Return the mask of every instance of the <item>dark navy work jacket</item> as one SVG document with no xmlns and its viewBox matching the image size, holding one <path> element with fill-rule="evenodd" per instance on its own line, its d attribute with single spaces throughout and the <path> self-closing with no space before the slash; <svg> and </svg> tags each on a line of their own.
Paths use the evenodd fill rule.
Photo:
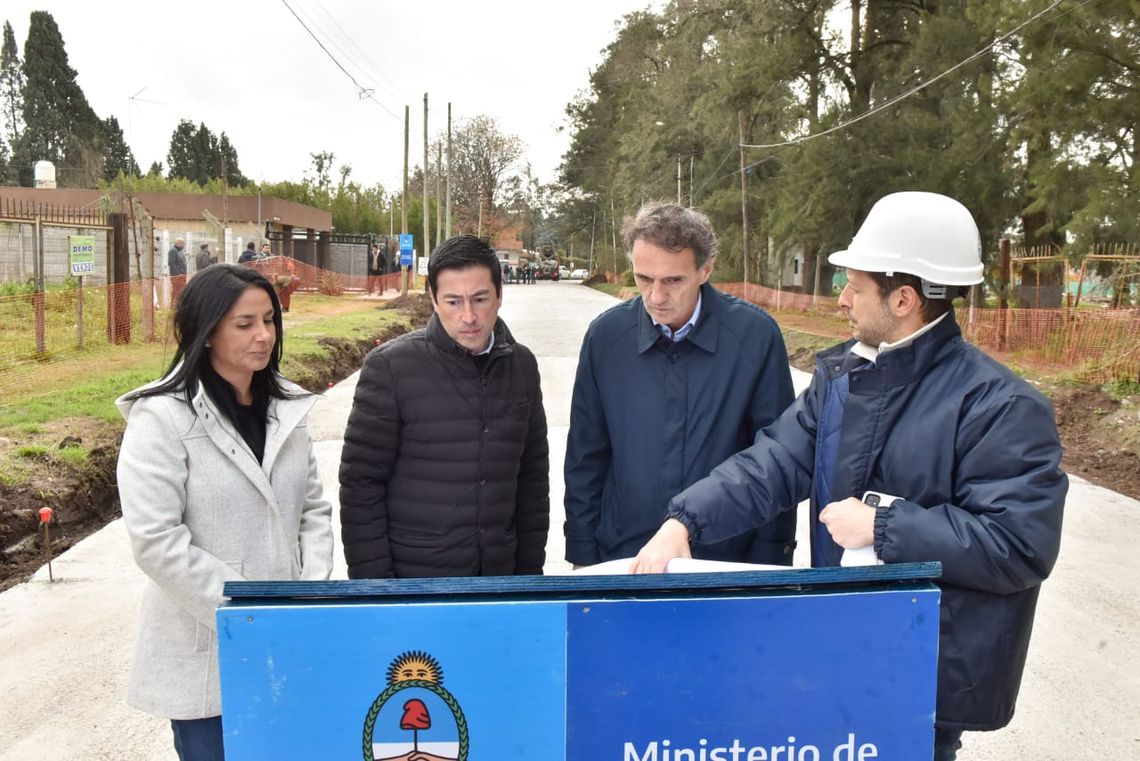
<svg viewBox="0 0 1140 761">
<path fill-rule="evenodd" d="M 837 457 L 827 491 L 834 502 L 872 490 L 903 497 L 875 513 L 875 547 L 884 563 L 938 561 L 942 563 L 937 725 L 951 729 L 982 730 L 1001 728 L 1011 720 L 1024 666 L 1039 587 L 1056 563 L 1068 480 L 1060 468 L 1062 452 L 1051 404 L 1024 380 L 964 341 L 952 313 L 909 345 L 879 355 L 877 363 L 847 372 L 844 362 L 853 340 L 820 354 L 811 387 L 750 446 L 674 499 L 669 510 L 703 541 L 715 541 L 763 523 L 811 495 L 812 529 L 818 526 L 817 450 L 834 437 Z M 842 551 L 825 532 L 812 531 L 813 566 L 837 565 Z M 827 403 L 841 378 L 848 388 L 842 408 Z"/>
<path fill-rule="evenodd" d="M 701 312 L 693 329 L 678 343 L 664 338 L 649 318 L 640 297 L 614 307 L 593 320 L 583 342 L 575 382 L 565 465 L 566 558 L 581 566 L 634 555 L 662 524 L 669 500 L 730 455 L 750 445 L 756 432 L 771 422 L 792 402 L 793 393 L 785 346 L 775 321 L 758 307 L 720 292 L 708 284 L 702 286 Z M 742 528 L 742 537 L 723 536 L 714 544 L 695 548 L 696 557 L 790 565 L 795 541 L 795 513 L 775 516 L 770 526 Z"/>
</svg>

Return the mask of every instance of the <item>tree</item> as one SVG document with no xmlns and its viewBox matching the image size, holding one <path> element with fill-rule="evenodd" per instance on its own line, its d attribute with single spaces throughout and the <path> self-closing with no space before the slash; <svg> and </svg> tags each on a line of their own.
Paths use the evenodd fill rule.
<svg viewBox="0 0 1140 761">
<path fill-rule="evenodd" d="M 67 186 L 93 186 L 101 173 L 100 123 L 76 80 L 77 72 L 70 67 L 61 34 L 51 14 L 43 11 L 31 12 L 22 70 L 25 80 L 22 111 L 24 130 L 13 150 L 13 159 L 18 165 L 22 184 L 31 185 L 34 161 L 47 160 L 56 163 L 59 184 Z"/>
<path fill-rule="evenodd" d="M 7 144 L 2 140 L 0 140 L 0 185 L 5 185 L 10 183 L 9 174 L 11 170 L 10 156 Z"/>
<path fill-rule="evenodd" d="M 995 13 L 978 13 L 979 6 L 1000 0 L 971 0 L 965 3 L 813 0 L 674 0 L 659 12 L 645 11 L 627 15 L 585 91 L 568 106 L 572 142 L 560 169 L 566 192 L 561 212 L 577 216 L 559 227 L 572 231 L 591 230 L 604 242 L 597 219 L 630 215 L 644 200 L 678 197 L 708 213 L 720 240 L 717 277 L 739 278 L 743 272 L 743 220 L 738 162 L 739 118 L 743 114 L 743 143 L 775 147 L 745 150 L 750 276 L 776 274 L 783 255 L 802 250 L 810 268 L 818 256 L 846 245 L 874 201 L 892 191 L 917 188 L 959 197 L 976 215 L 989 253 L 998 234 L 1015 214 L 1013 156 L 1007 146 L 1011 117 L 1001 96 L 1003 85 L 999 54 L 973 55 L 995 37 Z M 820 279 L 826 294 L 831 275 L 824 264 Z M 1005 4 L 1009 13 L 1025 18 L 1020 4 Z M 846 12 L 846 29 L 835 29 L 840 9 Z"/>
<path fill-rule="evenodd" d="M 199 161 L 195 139 L 196 130 L 192 122 L 181 119 L 172 134 L 167 156 L 168 178 L 178 177 L 198 181 L 198 171 Z"/>
<path fill-rule="evenodd" d="M 133 176 L 139 176 L 139 170 L 132 153 L 125 141 L 123 133 L 115 117 L 111 116 L 103 121 L 103 179 L 112 181 L 121 171 L 124 175 Z"/>
<path fill-rule="evenodd" d="M 226 133 L 222 132 L 218 138 L 217 147 L 218 157 L 225 167 L 224 177 L 228 186 L 240 186 L 245 185 L 250 181 L 241 174 L 239 167 L 237 151 L 230 142 Z M 217 177 L 223 176 L 220 168 Z"/>
<path fill-rule="evenodd" d="M 13 29 L 10 23 L 5 21 L 3 31 L 3 42 L 0 48 L 0 116 L 4 124 L 3 132 L 0 136 L 0 144 L 6 144 L 9 150 L 16 146 L 23 128 L 23 93 L 25 82 Z"/>
<path fill-rule="evenodd" d="M 203 186 L 209 181 L 223 179 L 223 165 L 225 179 L 228 186 L 243 186 L 249 182 L 239 170 L 237 152 L 223 132 L 219 138 L 202 122 L 196 127 L 189 120 L 181 120 L 172 134 L 167 159 L 169 178 L 184 178 Z"/>
<path fill-rule="evenodd" d="M 492 217 L 505 200 L 504 183 L 513 173 L 523 152 L 523 143 L 517 136 L 503 133 L 494 117 L 483 115 L 458 122 L 453 132 L 453 157 L 450 169 L 454 224 L 459 232 L 476 232 L 481 218 L 485 224 L 482 231 L 485 237 L 493 237 L 495 225 L 502 230 L 502 222 L 491 225 Z"/>
<path fill-rule="evenodd" d="M 1095 243 L 1135 241 L 1140 237 L 1140 141 L 1137 117 L 1140 112 L 1140 36 L 1135 0 L 1104 0 L 1093 7 L 1069 1 L 1011 40 L 1005 52 L 1009 65 L 1008 111 L 1015 116 L 1010 152 L 1024 173 L 1019 201 L 1025 244 L 1065 248 L 1079 258 Z M 1011 25 L 1019 18 L 1047 7 L 1041 0 L 1018 5 L 1017 11 L 992 1 L 980 4 L 1003 25 Z"/>
<path fill-rule="evenodd" d="M 306 175 L 305 180 L 310 182 L 318 189 L 327 192 L 331 190 L 331 174 L 333 167 L 335 156 L 332 152 L 322 151 L 310 154 L 312 165 L 312 176 Z"/>
</svg>

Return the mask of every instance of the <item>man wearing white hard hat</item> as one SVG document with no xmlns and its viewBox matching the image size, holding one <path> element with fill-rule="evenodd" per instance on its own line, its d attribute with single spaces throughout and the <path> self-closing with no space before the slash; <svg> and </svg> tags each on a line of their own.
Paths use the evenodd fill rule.
<svg viewBox="0 0 1140 761">
<path fill-rule="evenodd" d="M 951 300 L 982 279 L 980 237 L 971 213 L 956 200 L 934 193 L 907 192 L 888 195 L 876 203 L 847 249 L 830 255 L 829 262 L 847 269 L 848 283 L 838 301 L 852 328 L 853 339 L 818 354 L 812 385 L 748 448 L 672 499 L 664 525 L 637 556 L 636 572 L 660 572 L 671 557 L 688 557 L 690 542 L 713 542 L 763 524 L 804 499 L 811 498 L 813 567 L 841 565 L 845 552 L 870 554 L 874 563 L 941 561 L 942 612 L 934 750 L 935 761 L 954 760 L 963 731 L 997 730 L 1011 721 L 1023 671 L 1040 583 L 1049 575 L 1058 553 L 1067 478 L 1059 467 L 1062 453 L 1051 404 L 1026 382 L 961 338 Z"/>
</svg>

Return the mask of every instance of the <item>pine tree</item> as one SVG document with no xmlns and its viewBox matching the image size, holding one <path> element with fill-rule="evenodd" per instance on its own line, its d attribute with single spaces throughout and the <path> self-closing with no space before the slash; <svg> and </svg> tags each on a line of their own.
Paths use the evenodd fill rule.
<svg viewBox="0 0 1140 761">
<path fill-rule="evenodd" d="M 3 133 L 0 137 L 0 142 L 5 142 L 10 149 L 16 145 L 23 128 L 23 100 L 24 78 L 13 29 L 10 23 L 6 21 L 3 30 L 3 42 L 0 48 L 0 119 L 4 124 Z"/>
<path fill-rule="evenodd" d="M 203 186 L 211 179 L 220 176 L 220 158 L 217 147 L 217 139 L 204 123 L 200 123 L 193 140 L 193 157 L 191 173 L 188 177 Z"/>
<path fill-rule="evenodd" d="M 195 128 L 191 121 L 181 120 L 172 134 L 167 156 L 168 178 L 174 178 L 179 177 L 196 181 L 196 163 Z"/>
<path fill-rule="evenodd" d="M 76 81 L 77 72 L 70 67 L 60 31 L 51 13 L 35 10 L 31 15 L 28 38 L 25 44 L 23 70 L 25 80 L 23 110 L 24 130 L 13 153 L 13 159 L 17 164 L 22 184 L 31 185 L 33 163 L 40 160 L 55 162 L 60 184 L 66 186 L 93 186 L 100 173 L 100 121 L 89 105 L 83 92 Z"/>
<path fill-rule="evenodd" d="M 237 151 L 230 142 L 226 134 L 222 132 L 218 141 L 218 151 L 219 159 L 224 159 L 226 183 L 230 186 L 242 186 L 248 183 L 248 179 L 242 175 L 239 168 Z"/>
<path fill-rule="evenodd" d="M 139 176 L 139 170 L 132 153 L 125 141 L 123 133 L 117 120 L 113 115 L 103 121 L 102 137 L 103 149 L 103 179 L 112 180 L 121 172 L 128 176 Z"/>
<path fill-rule="evenodd" d="M 0 186 L 5 185 L 9 185 L 13 181 L 8 177 L 11 170 L 10 155 L 7 144 L 0 138 Z"/>
<path fill-rule="evenodd" d="M 173 132 L 167 158 L 168 178 L 184 178 L 204 186 L 208 181 L 222 178 L 223 156 L 225 161 L 227 184 L 234 186 L 247 184 L 248 180 L 239 172 L 237 152 L 223 132 L 219 139 L 203 122 L 196 127 L 189 120 L 182 120 Z"/>
<path fill-rule="evenodd" d="M 0 49 L 0 121 L 3 125 L 3 129 L 0 133 L 0 185 L 15 184 L 19 181 L 15 163 L 11 155 L 22 131 L 22 104 L 24 79 L 13 29 L 6 20 L 3 31 L 3 43 Z"/>
</svg>

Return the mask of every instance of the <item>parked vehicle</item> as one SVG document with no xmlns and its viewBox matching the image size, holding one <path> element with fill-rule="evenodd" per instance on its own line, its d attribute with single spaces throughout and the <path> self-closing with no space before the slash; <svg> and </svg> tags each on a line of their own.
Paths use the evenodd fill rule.
<svg viewBox="0 0 1140 761">
<path fill-rule="evenodd" d="M 559 268 L 560 279 L 571 279 L 571 272 L 568 268 L 564 267 Z"/>
<path fill-rule="evenodd" d="M 540 249 L 537 264 L 536 280 L 552 280 L 557 281 L 560 277 L 560 263 L 551 244 L 544 244 Z"/>
<path fill-rule="evenodd" d="M 578 268 L 570 272 L 569 278 L 573 280 L 582 280 L 586 279 L 589 275 L 588 271 L 582 268 Z"/>
</svg>

